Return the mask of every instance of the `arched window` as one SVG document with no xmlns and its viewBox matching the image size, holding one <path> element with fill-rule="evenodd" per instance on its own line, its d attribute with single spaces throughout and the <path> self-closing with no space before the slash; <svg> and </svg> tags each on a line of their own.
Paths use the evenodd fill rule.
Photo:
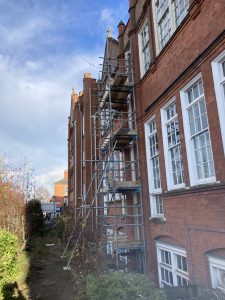
<svg viewBox="0 0 225 300">
<path fill-rule="evenodd" d="M 212 288 L 218 288 L 224 291 L 225 293 L 225 248 L 220 248 L 222 249 L 218 249 L 212 250 L 207 253 L 208 255 L 209 263 L 210 273 Z"/>
</svg>

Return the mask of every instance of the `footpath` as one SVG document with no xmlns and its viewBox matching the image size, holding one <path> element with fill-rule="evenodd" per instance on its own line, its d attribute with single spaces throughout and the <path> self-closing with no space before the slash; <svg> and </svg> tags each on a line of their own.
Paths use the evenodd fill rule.
<svg viewBox="0 0 225 300">
<path fill-rule="evenodd" d="M 53 231 L 43 237 L 39 237 L 33 241 L 31 254 L 30 255 L 30 274 L 29 278 L 30 300 L 76 300 L 76 296 L 74 280 L 72 273 L 69 271 L 64 271 L 63 268 L 66 264 L 66 260 L 59 257 L 63 254 L 63 247 L 59 239 Z"/>
</svg>

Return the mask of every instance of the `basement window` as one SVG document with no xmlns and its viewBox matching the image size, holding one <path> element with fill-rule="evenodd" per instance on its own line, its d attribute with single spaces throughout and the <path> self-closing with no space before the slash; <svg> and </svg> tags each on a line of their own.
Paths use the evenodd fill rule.
<svg viewBox="0 0 225 300">
<path fill-rule="evenodd" d="M 186 252 L 184 249 L 169 245 L 162 243 L 158 242 L 156 243 L 157 255 L 159 281 L 160 287 L 183 286 L 187 286 L 189 283 L 189 277 L 188 272 Z"/>
<path fill-rule="evenodd" d="M 215 288 L 221 289 L 224 293 L 225 291 L 225 259 L 214 257 L 209 256 L 209 260 L 210 272 L 212 288 L 217 289 Z"/>
</svg>

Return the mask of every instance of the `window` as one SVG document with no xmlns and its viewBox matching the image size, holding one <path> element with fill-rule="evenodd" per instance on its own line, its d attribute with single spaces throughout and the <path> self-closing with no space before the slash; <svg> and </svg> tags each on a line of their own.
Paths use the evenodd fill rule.
<svg viewBox="0 0 225 300">
<path fill-rule="evenodd" d="M 153 4 L 153 15 L 155 27 L 155 34 L 157 42 L 156 43 L 158 54 L 162 50 L 169 40 L 173 33 L 176 29 L 181 23 L 187 14 L 189 6 L 189 0 L 156 0 L 152 2 Z"/>
<path fill-rule="evenodd" d="M 145 131 L 146 147 L 147 157 L 148 173 L 149 187 L 151 207 L 151 213 L 152 217 L 162 217 L 164 216 L 163 205 L 162 192 L 161 188 L 160 167 L 158 147 L 158 139 L 156 125 L 156 120 L 152 119 L 149 123 L 145 124 Z"/>
<path fill-rule="evenodd" d="M 106 246 L 108 248 L 106 250 L 108 255 L 112 255 L 113 254 L 113 250 L 112 243 L 110 242 L 108 242 Z"/>
<path fill-rule="evenodd" d="M 157 250 L 157 258 L 159 275 L 159 279 L 160 287 L 177 286 L 184 286 L 188 285 L 189 279 L 187 264 L 186 251 L 183 249 L 179 248 L 169 245 L 157 242 L 156 246 Z"/>
<path fill-rule="evenodd" d="M 162 49 L 168 41 L 170 39 L 171 33 L 170 18 L 169 13 L 169 9 L 168 0 L 158 0 L 157 5 L 156 3 L 157 13 L 157 22 L 159 34 L 160 45 L 160 49 Z"/>
<path fill-rule="evenodd" d="M 181 91 L 182 110 L 184 121 L 185 138 L 186 144 L 190 179 L 191 185 L 203 184 L 215 181 L 215 175 L 214 166 L 210 136 L 207 115 L 205 98 L 202 79 L 200 75 L 192 80 L 190 84 Z"/>
<path fill-rule="evenodd" d="M 182 158 L 180 140 L 180 134 L 179 127 L 178 118 L 176 110 L 176 104 L 173 98 L 172 101 L 163 108 L 161 109 L 162 127 L 164 150 L 165 162 L 166 166 L 167 184 L 169 190 L 175 188 L 184 187 L 184 175 Z"/>
<path fill-rule="evenodd" d="M 211 280 L 212 288 L 218 288 L 224 291 L 225 291 L 225 259 L 214 257 L 209 257 L 209 261 Z"/>
<path fill-rule="evenodd" d="M 154 194 L 156 195 L 152 195 L 153 201 L 152 200 L 153 210 L 153 215 L 156 216 L 163 216 L 164 214 L 163 206 L 163 202 L 162 195 L 160 194 Z"/>
<path fill-rule="evenodd" d="M 225 51 L 223 51 L 212 63 L 212 67 L 214 82 L 215 91 L 218 109 L 222 138 L 223 142 L 224 152 L 225 154 L 225 128 L 224 124 L 225 116 Z"/>
<path fill-rule="evenodd" d="M 151 59 L 149 43 L 149 34 L 147 21 L 146 20 L 139 34 L 139 49 L 141 73 L 141 77 L 142 76 L 146 73 L 149 68 Z"/>
<path fill-rule="evenodd" d="M 131 56 L 131 50 L 129 47 L 129 50 L 125 52 L 125 73 L 128 74 L 128 79 L 131 84 L 133 81 L 132 65 Z"/>
<path fill-rule="evenodd" d="M 189 1 L 187 0 L 176 0 L 174 1 L 175 9 L 176 26 L 177 27 L 178 27 L 187 14 L 189 5 Z"/>
<path fill-rule="evenodd" d="M 120 197 L 121 201 L 122 200 L 121 204 L 122 208 L 122 215 L 126 215 L 127 213 L 127 201 L 126 194 L 121 194 Z"/>
</svg>

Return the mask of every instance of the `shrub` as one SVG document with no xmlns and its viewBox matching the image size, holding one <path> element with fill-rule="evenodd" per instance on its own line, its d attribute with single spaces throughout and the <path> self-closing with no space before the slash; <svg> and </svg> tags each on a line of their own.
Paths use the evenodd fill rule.
<svg viewBox="0 0 225 300">
<path fill-rule="evenodd" d="M 28 202 L 27 203 L 25 208 L 26 220 L 26 233 L 28 237 L 37 234 L 42 234 L 43 232 L 44 225 L 43 214 L 40 201 L 36 200 L 32 200 Z"/>
<path fill-rule="evenodd" d="M 113 300 L 117 299 L 124 300 L 136 300 L 140 299 L 145 300 L 164 300 L 165 296 L 164 292 L 155 287 L 153 283 L 145 276 L 141 274 L 116 272 L 114 273 L 109 273 L 97 276 L 90 275 L 86 277 L 86 290 L 87 298 L 91 300 Z"/>
<path fill-rule="evenodd" d="M 18 273 L 18 255 L 19 247 L 18 238 L 13 234 L 3 230 L 0 230 L 0 285 L 1 291 L 4 286 L 7 283 L 14 281 Z"/>
<path fill-rule="evenodd" d="M 74 212 L 69 208 L 65 208 L 62 212 L 60 218 L 57 219 L 57 232 L 61 240 L 63 241 L 67 240 L 71 232 L 71 228 L 73 227 L 74 221 Z"/>
</svg>

